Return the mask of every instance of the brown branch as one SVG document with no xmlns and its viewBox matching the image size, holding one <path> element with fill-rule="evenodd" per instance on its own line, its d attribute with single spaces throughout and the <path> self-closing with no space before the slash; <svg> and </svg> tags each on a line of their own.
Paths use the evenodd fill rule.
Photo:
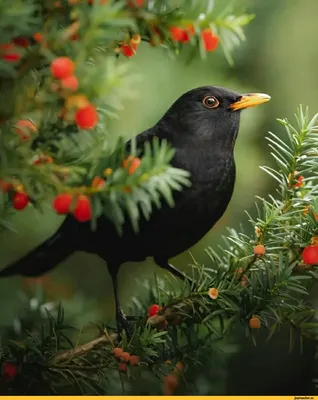
<svg viewBox="0 0 318 400">
<path fill-rule="evenodd" d="M 75 358 L 73 357 L 78 357 L 86 353 L 87 353 L 100 345 L 104 343 L 109 343 L 115 341 L 117 338 L 117 334 L 114 334 L 108 335 L 105 334 L 87 343 L 78 346 L 72 349 L 58 353 L 54 358 L 52 362 L 52 364 L 57 364 Z"/>
</svg>

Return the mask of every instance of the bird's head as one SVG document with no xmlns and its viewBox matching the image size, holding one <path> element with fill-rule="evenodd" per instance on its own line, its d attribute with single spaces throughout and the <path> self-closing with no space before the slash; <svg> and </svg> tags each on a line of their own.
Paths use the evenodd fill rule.
<svg viewBox="0 0 318 400">
<path fill-rule="evenodd" d="M 212 86 L 207 86 L 191 90 L 182 95 L 171 107 L 163 118 L 162 121 L 172 133 L 171 138 L 172 143 L 178 146 L 183 144 L 187 146 L 191 143 L 201 146 L 211 143 L 216 148 L 233 148 L 234 143 L 238 133 L 241 111 L 247 108 L 259 105 L 270 100 L 270 96 L 258 93 L 241 94 L 224 88 Z"/>
</svg>

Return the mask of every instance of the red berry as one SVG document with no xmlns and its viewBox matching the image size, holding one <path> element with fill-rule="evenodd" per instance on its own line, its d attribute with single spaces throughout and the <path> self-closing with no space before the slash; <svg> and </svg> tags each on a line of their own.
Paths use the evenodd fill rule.
<svg viewBox="0 0 318 400">
<path fill-rule="evenodd" d="M 12 379 L 16 376 L 18 372 L 18 368 L 16 364 L 11 362 L 4 362 L 2 366 L 2 373 L 6 378 L 11 380 Z"/>
<path fill-rule="evenodd" d="M 157 314 L 161 309 L 160 305 L 154 304 L 152 305 L 148 308 L 148 312 L 147 313 L 149 317 L 151 317 Z"/>
<path fill-rule="evenodd" d="M 127 5 L 130 7 L 140 8 L 141 7 L 144 5 L 144 0 L 132 0 L 128 1 Z"/>
<path fill-rule="evenodd" d="M 59 57 L 52 61 L 51 66 L 51 73 L 54 78 L 59 79 L 63 79 L 72 75 L 75 69 L 75 65 L 73 61 L 70 58 L 66 57 Z"/>
<path fill-rule="evenodd" d="M 21 137 L 21 139 L 25 141 L 29 139 L 30 137 L 29 133 L 30 131 L 35 132 L 37 131 L 37 129 L 34 123 L 29 120 L 21 120 L 17 122 L 16 127 L 17 132 Z"/>
<path fill-rule="evenodd" d="M 13 187 L 12 183 L 11 183 L 4 181 L 0 180 L 0 188 L 2 191 L 2 192 L 6 193 L 10 192 L 13 188 Z"/>
<path fill-rule="evenodd" d="M 6 53 L 2 55 L 1 54 L 1 58 L 6 61 L 13 62 L 19 61 L 21 57 L 21 55 L 17 53 Z"/>
<path fill-rule="evenodd" d="M 308 246 L 304 249 L 302 254 L 302 258 L 305 264 L 309 265 L 313 265 L 318 264 L 318 245 L 312 245 Z"/>
<path fill-rule="evenodd" d="M 173 26 L 171 27 L 170 28 L 170 33 L 173 40 L 185 43 L 186 41 L 187 43 L 190 39 L 190 36 L 188 31 L 182 28 Z"/>
<path fill-rule="evenodd" d="M 122 372 L 126 372 L 127 370 L 127 364 L 123 362 L 120 362 L 119 365 L 119 371 Z"/>
<path fill-rule="evenodd" d="M 98 122 L 98 115 L 96 109 L 93 105 L 90 104 L 78 110 L 75 115 L 75 120 L 78 126 L 82 129 L 92 129 Z"/>
<path fill-rule="evenodd" d="M 78 221 L 82 222 L 86 222 L 90 220 L 92 216 L 92 212 L 91 205 L 89 198 L 85 195 L 79 195 L 77 201 L 75 208 L 73 212 L 74 216 Z"/>
<path fill-rule="evenodd" d="M 304 178 L 301 174 L 297 179 L 297 181 L 294 185 L 295 188 L 301 188 L 299 187 L 303 186 L 304 182 L 303 183 Z"/>
<path fill-rule="evenodd" d="M 13 207 L 17 210 L 22 210 L 27 206 L 29 202 L 29 198 L 26 193 L 22 192 L 18 192 L 14 194 L 13 199 Z"/>
<path fill-rule="evenodd" d="M 218 47 L 219 41 L 219 37 L 212 32 L 210 28 L 206 28 L 202 33 L 202 39 L 204 43 L 205 50 L 208 52 L 213 51 Z"/>
<path fill-rule="evenodd" d="M 24 37 L 18 37 L 13 39 L 13 43 L 17 46 L 22 47 L 28 47 L 30 43 L 29 42 L 28 38 Z"/>
<path fill-rule="evenodd" d="M 11 43 L 6 43 L 0 44 L 0 50 L 4 52 L 9 50 L 13 48 L 14 47 L 13 43 L 9 42 Z"/>
<path fill-rule="evenodd" d="M 73 200 L 73 196 L 69 193 L 63 193 L 61 194 L 56 196 L 53 202 L 53 207 L 55 211 L 59 214 L 67 214 L 70 210 Z"/>
<path fill-rule="evenodd" d="M 137 46 L 135 43 L 131 42 L 130 44 L 125 44 L 121 45 L 120 50 L 123 55 L 127 57 L 131 57 L 135 55 L 136 54 L 136 50 Z"/>
<path fill-rule="evenodd" d="M 64 89 L 72 91 L 77 91 L 79 84 L 77 77 L 75 75 L 71 75 L 67 77 L 62 79 L 61 80 L 61 87 Z"/>
<path fill-rule="evenodd" d="M 43 35 L 39 32 L 35 33 L 34 32 L 33 39 L 37 42 L 41 42 L 43 39 Z"/>
</svg>

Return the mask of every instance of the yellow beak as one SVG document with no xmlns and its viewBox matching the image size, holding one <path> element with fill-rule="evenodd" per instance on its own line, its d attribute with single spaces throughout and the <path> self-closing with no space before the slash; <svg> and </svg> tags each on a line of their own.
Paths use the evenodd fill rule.
<svg viewBox="0 0 318 400">
<path fill-rule="evenodd" d="M 269 101 L 271 98 L 269 95 L 260 93 L 251 93 L 249 94 L 245 94 L 237 101 L 229 106 L 233 111 L 235 111 L 259 105 Z"/>
</svg>

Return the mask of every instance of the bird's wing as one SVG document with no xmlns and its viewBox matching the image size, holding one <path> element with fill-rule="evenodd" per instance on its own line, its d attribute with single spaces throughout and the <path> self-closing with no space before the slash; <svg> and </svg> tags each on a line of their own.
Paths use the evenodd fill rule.
<svg viewBox="0 0 318 400">
<path fill-rule="evenodd" d="M 145 143 L 150 142 L 157 136 L 155 128 L 151 128 L 139 134 L 134 138 L 129 140 L 126 144 L 126 149 L 129 153 L 132 149 L 133 142 L 135 139 L 135 144 L 138 151 L 138 155 L 139 157 L 143 155 L 143 154 Z"/>
</svg>

